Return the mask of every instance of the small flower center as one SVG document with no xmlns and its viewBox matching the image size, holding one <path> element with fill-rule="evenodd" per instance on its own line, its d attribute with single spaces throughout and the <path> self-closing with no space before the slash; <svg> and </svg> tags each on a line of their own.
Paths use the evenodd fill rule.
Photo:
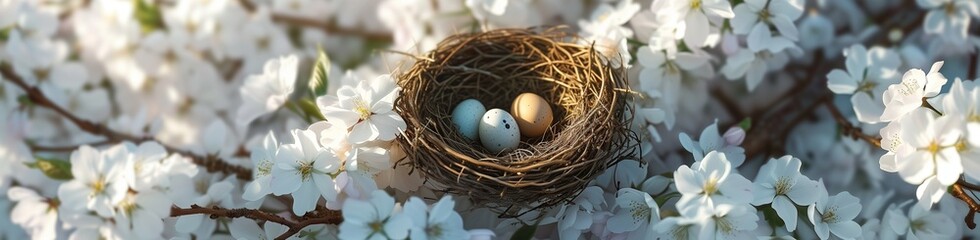
<svg viewBox="0 0 980 240">
<path fill-rule="evenodd" d="M 696 10 L 701 8 L 702 2 L 701 0 L 695 0 L 690 3 L 691 10 L 692 9 Z"/>
<path fill-rule="evenodd" d="M 645 221 L 650 217 L 651 213 L 651 209 L 643 203 L 636 201 L 630 202 L 631 214 L 632 218 L 633 216 L 634 223 L 639 223 Z"/>
<path fill-rule="evenodd" d="M 90 188 L 92 189 L 92 196 L 96 195 L 100 195 L 104 193 L 106 189 L 107 184 L 104 178 L 100 176 L 97 180 L 90 184 Z"/>
<path fill-rule="evenodd" d="M 956 12 L 956 8 L 955 4 L 951 1 L 944 5 L 944 9 L 947 15 L 952 15 Z"/>
<path fill-rule="evenodd" d="M 937 142 L 933 141 L 927 146 L 926 150 L 930 153 L 934 155 L 938 153 L 941 147 Z"/>
<path fill-rule="evenodd" d="M 50 75 L 51 71 L 49 68 L 37 68 L 39 69 L 34 69 L 34 73 L 38 80 L 38 81 L 42 81 L 47 80 Z"/>
<path fill-rule="evenodd" d="M 428 237 L 433 238 L 437 238 L 443 236 L 443 230 L 441 226 L 442 225 L 434 225 L 432 226 L 428 226 L 425 230 L 427 234 Z"/>
<path fill-rule="evenodd" d="M 915 220 L 910 223 L 910 228 L 914 230 L 922 230 L 925 228 L 926 222 L 919 220 Z"/>
<path fill-rule="evenodd" d="M 256 41 L 256 44 L 258 48 L 264 50 L 269 48 L 271 40 L 270 41 L 270 37 L 266 36 L 261 36 L 263 37 L 259 37 Z"/>
<path fill-rule="evenodd" d="M 128 216 L 132 216 L 132 214 L 137 208 L 138 207 L 135 202 L 132 195 L 130 194 L 122 201 L 121 201 L 119 205 L 119 209 Z"/>
<path fill-rule="evenodd" d="M 758 17 L 761 21 L 768 22 L 769 22 L 769 20 L 772 15 L 769 11 L 768 9 L 763 9 L 758 13 Z"/>
<path fill-rule="evenodd" d="M 308 180 L 311 176 L 313 172 L 313 164 L 310 162 L 301 162 L 300 161 L 298 170 L 301 175 L 302 179 L 304 181 Z"/>
<path fill-rule="evenodd" d="M 904 88 L 899 88 L 899 92 L 903 94 L 904 95 L 909 96 L 919 88 L 918 80 L 914 78 L 910 78 L 901 82 L 902 86 L 904 86 Z"/>
<path fill-rule="evenodd" d="M 827 211 L 821 215 L 821 218 L 823 222 L 830 223 L 835 223 L 839 220 L 837 215 L 836 214 L 837 207 L 834 207 L 827 209 Z"/>
<path fill-rule="evenodd" d="M 959 152 L 965 152 L 969 150 L 969 146 L 967 144 L 967 140 L 963 138 L 961 138 L 957 140 L 957 141 L 954 145 L 954 146 L 958 153 Z"/>
<path fill-rule="evenodd" d="M 970 114 L 968 117 L 968 121 L 971 122 L 980 122 L 980 115 L 976 114 Z"/>
<path fill-rule="evenodd" d="M 735 229 L 733 224 L 726 218 L 722 217 L 714 217 L 715 222 L 718 230 L 719 230 L 723 233 L 727 234 L 731 234 L 733 233 Z"/>
<path fill-rule="evenodd" d="M 676 239 L 690 239 L 690 238 L 688 230 L 691 226 L 692 225 L 687 225 L 683 226 L 679 226 L 675 227 L 671 232 L 671 235 L 673 235 L 675 240 Z"/>
<path fill-rule="evenodd" d="M 710 177 L 706 182 L 703 188 L 705 195 L 710 196 L 717 192 L 718 188 L 717 183 L 718 185 L 718 179 L 714 177 Z"/>
<path fill-rule="evenodd" d="M 870 94 L 872 91 L 877 85 L 875 82 L 867 80 L 866 80 L 859 84 L 857 91 L 860 92 L 866 92 Z"/>
<path fill-rule="evenodd" d="M 271 174 L 272 166 L 273 166 L 272 162 L 267 159 L 264 159 L 258 163 L 257 168 L 256 176 L 266 176 L 270 174 Z"/>
<path fill-rule="evenodd" d="M 788 193 L 792 187 L 792 185 L 789 177 L 784 176 L 779 178 L 776 182 L 775 187 L 774 185 L 776 195 L 784 195 Z"/>
<path fill-rule="evenodd" d="M 372 231 L 373 232 L 379 232 L 383 231 L 384 225 L 384 223 L 380 221 L 376 221 L 368 224 L 368 225 Z"/>
<path fill-rule="evenodd" d="M 354 110 L 359 116 L 360 120 L 365 120 L 369 118 L 373 113 L 371 112 L 367 102 L 362 99 L 359 99 L 359 98 L 354 100 L 355 107 Z"/>
</svg>

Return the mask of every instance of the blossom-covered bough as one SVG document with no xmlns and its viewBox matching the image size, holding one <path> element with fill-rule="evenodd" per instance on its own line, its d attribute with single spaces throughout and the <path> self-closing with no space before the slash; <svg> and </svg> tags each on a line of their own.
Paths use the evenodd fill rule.
<svg viewBox="0 0 980 240">
<path fill-rule="evenodd" d="M 312 1 L 213 0 L 209 1 L 70 1 L 0 0 L 0 239 L 300 239 L 740 239 L 744 238 L 849 239 L 951 239 L 979 237 L 975 223 L 980 203 L 980 90 L 977 86 L 980 4 L 977 0 L 821 0 L 627 0 L 611 1 L 509 0 L 430 1 L 426 0 Z M 396 140 L 407 125 L 393 102 L 403 92 L 393 78 L 443 39 L 457 33 L 566 24 L 580 45 L 596 46 L 609 65 L 625 68 L 633 95 L 630 129 L 639 136 L 637 159 L 618 161 L 564 203 L 507 219 L 463 196 L 433 190 L 444 188 L 422 178 Z"/>
</svg>

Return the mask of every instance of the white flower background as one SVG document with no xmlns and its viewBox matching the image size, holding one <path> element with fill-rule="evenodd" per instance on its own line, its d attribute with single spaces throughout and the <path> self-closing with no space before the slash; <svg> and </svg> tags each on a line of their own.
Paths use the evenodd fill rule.
<svg viewBox="0 0 980 240">
<path fill-rule="evenodd" d="M 974 226 L 980 181 L 980 90 L 977 86 L 980 0 L 392 0 L 0 0 L 0 239 L 688 239 L 955 239 L 980 237 Z M 640 136 L 640 155 L 608 169 L 572 200 L 514 218 L 499 218 L 495 210 L 472 204 L 466 197 L 443 194 L 404 163 L 405 150 L 392 143 L 407 126 L 392 104 L 401 92 L 393 78 L 448 35 L 494 29 L 562 25 L 579 36 L 579 44 L 594 45 L 611 65 L 626 68 L 635 97 L 632 129 Z"/>
</svg>

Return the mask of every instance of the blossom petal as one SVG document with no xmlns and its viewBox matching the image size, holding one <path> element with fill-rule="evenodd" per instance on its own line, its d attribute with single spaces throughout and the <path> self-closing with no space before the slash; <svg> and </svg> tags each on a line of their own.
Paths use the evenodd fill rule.
<svg viewBox="0 0 980 240">
<path fill-rule="evenodd" d="M 786 229 L 790 232 L 794 232 L 796 229 L 798 215 L 796 206 L 787 198 L 783 196 L 777 196 L 772 202 L 772 207 L 776 212 L 779 217 L 784 221 Z"/>
<path fill-rule="evenodd" d="M 684 42 L 689 46 L 698 48 L 704 45 L 709 33 L 709 23 L 707 18 L 702 12 L 695 11 L 688 14 L 685 19 L 687 26 L 684 37 Z"/>
<path fill-rule="evenodd" d="M 853 239 L 861 236 L 861 228 L 858 224 L 853 221 L 848 221 L 844 222 L 830 223 L 830 231 L 839 237 L 845 239 Z"/>
<path fill-rule="evenodd" d="M 829 89 L 833 92 L 837 94 L 853 94 L 857 88 L 858 82 L 844 71 L 839 69 L 835 69 L 827 74 L 828 83 L 827 84 Z"/>
</svg>

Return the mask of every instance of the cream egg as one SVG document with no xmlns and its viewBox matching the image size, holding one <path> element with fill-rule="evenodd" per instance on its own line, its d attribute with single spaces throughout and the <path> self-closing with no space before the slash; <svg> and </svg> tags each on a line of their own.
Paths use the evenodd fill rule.
<svg viewBox="0 0 980 240">
<path fill-rule="evenodd" d="M 538 137 L 543 135 L 547 130 L 554 120 L 553 113 L 549 103 L 545 99 L 538 95 L 533 93 L 523 93 L 516 97 L 511 106 L 511 112 L 516 121 L 519 126 L 522 135 L 529 137 Z"/>
<path fill-rule="evenodd" d="M 481 119 L 479 127 L 479 136 L 482 144 L 486 149 L 495 154 L 515 149 L 519 146 L 520 140 L 520 131 L 518 125 L 513 117 L 507 112 L 501 109 L 491 109 L 485 113 Z"/>
<path fill-rule="evenodd" d="M 459 103 L 454 109 L 452 113 L 452 122 L 462 135 L 468 139 L 475 141 L 479 139 L 479 132 L 480 120 L 486 112 L 486 109 L 482 103 L 478 100 L 470 98 L 472 99 L 467 99 Z"/>
</svg>

